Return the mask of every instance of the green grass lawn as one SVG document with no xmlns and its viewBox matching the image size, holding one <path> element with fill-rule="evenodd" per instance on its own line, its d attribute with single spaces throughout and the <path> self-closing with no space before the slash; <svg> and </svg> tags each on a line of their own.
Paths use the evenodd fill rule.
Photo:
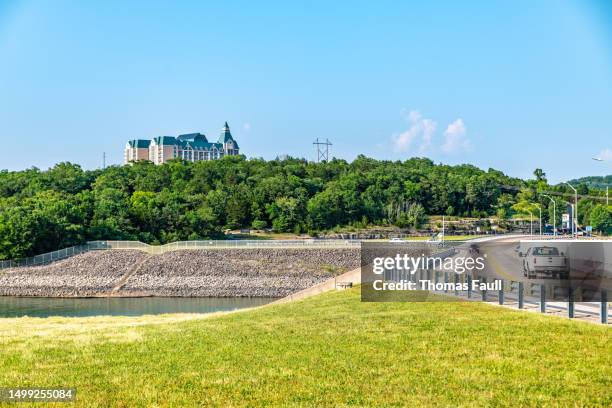
<svg viewBox="0 0 612 408">
<path fill-rule="evenodd" d="M 456 302 L 406 303 L 361 303 L 358 288 L 349 291 L 329 293 L 302 301 L 202 319 L 179 315 L 132 318 L 105 318 L 0 319 L 0 387 L 19 386 L 77 386 L 79 406 L 200 406 L 204 405 L 243 406 L 278 405 L 334 406 L 338 405 L 465 406 L 612 406 L 612 328 L 531 313 L 519 312 L 479 303 Z"/>
</svg>

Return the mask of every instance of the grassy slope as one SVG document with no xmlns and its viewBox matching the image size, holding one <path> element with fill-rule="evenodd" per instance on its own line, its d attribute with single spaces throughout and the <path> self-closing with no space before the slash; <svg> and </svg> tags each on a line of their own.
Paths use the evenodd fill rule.
<svg viewBox="0 0 612 408">
<path fill-rule="evenodd" d="M 80 404 L 88 406 L 196 405 L 207 404 L 229 405 L 294 404 L 317 405 L 355 404 L 362 405 L 517 405 L 612 405 L 612 332 L 610 328 L 528 313 L 522 313 L 477 303 L 360 303 L 357 288 L 350 291 L 326 294 L 299 302 L 205 319 L 183 320 L 179 317 L 56 319 L 0 319 L 0 386 L 77 386 Z"/>
</svg>

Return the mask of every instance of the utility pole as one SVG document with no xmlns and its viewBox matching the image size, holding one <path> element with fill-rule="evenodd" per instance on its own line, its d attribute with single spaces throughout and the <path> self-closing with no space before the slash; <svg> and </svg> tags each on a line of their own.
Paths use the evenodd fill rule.
<svg viewBox="0 0 612 408">
<path fill-rule="evenodd" d="M 329 161 L 329 147 L 333 144 L 327 139 L 324 141 L 319 141 L 318 137 L 313 144 L 314 146 L 315 144 L 317 151 L 317 162 L 325 161 Z"/>
<path fill-rule="evenodd" d="M 578 219 L 577 215 L 578 211 L 578 198 L 577 191 L 572 185 L 567 182 L 565 182 L 574 192 L 574 199 L 575 197 L 574 203 L 575 205 L 574 214 L 572 214 L 574 219 L 572 227 L 572 232 L 575 238 L 577 238 L 577 225 Z"/>
<path fill-rule="evenodd" d="M 542 194 L 542 196 L 547 198 L 552 202 L 553 206 L 553 236 L 556 236 L 556 203 L 553 198 L 548 195 L 544 194 Z"/>
<path fill-rule="evenodd" d="M 107 153 L 103 152 L 103 171 L 106 167 L 106 154 Z"/>
</svg>

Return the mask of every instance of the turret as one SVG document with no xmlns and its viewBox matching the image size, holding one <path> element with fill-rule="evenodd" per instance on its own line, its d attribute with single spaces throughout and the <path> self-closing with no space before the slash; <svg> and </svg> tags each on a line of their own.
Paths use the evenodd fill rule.
<svg viewBox="0 0 612 408">
<path fill-rule="evenodd" d="M 225 155 L 239 155 L 239 146 L 233 138 L 231 134 L 229 126 L 227 122 L 225 122 L 224 126 L 221 132 L 218 142 L 220 144 L 223 146 L 223 150 Z"/>
</svg>

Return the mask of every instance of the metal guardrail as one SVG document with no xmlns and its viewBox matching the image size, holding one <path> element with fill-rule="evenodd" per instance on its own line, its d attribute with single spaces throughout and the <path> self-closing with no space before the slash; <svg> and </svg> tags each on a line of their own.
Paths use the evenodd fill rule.
<svg viewBox="0 0 612 408">
<path fill-rule="evenodd" d="M 493 293 L 494 298 L 497 297 L 497 301 L 501 305 L 505 304 L 509 295 L 516 301 L 518 309 L 525 309 L 525 302 L 535 305 L 539 308 L 540 313 L 546 313 L 549 309 L 566 310 L 568 318 L 575 318 L 577 310 L 589 315 L 598 315 L 600 323 L 604 324 L 608 324 L 609 318 L 609 313 L 608 291 L 603 288 L 600 293 L 600 300 L 586 303 L 597 303 L 599 311 L 589 310 L 580 310 L 576 308 L 577 304 L 574 291 L 569 288 L 566 301 L 558 302 L 550 299 L 550 295 L 547 293 L 545 285 L 529 282 L 524 282 L 509 280 L 501 280 L 502 284 L 502 288 L 497 293 Z M 434 270 L 420 270 L 414 280 L 419 279 L 423 279 L 424 274 L 426 279 L 432 279 L 437 283 L 448 283 L 455 282 L 468 283 L 468 290 L 466 295 L 461 295 L 456 289 L 454 293 L 455 297 L 466 297 L 469 299 L 475 298 L 471 288 L 471 281 L 473 277 L 467 274 L 457 275 L 451 278 L 452 273 L 441 272 Z M 487 291 L 481 291 L 480 296 L 481 300 L 487 302 Z M 444 293 L 450 293 L 445 288 Z M 557 305 L 561 302 L 564 306 Z"/>
</svg>

